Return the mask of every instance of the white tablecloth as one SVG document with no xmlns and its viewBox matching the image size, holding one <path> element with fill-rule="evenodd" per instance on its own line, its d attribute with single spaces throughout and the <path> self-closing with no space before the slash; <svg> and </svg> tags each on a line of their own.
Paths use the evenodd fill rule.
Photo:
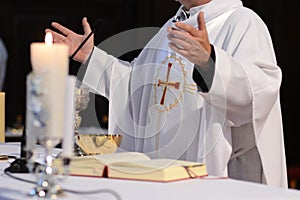
<svg viewBox="0 0 300 200">
<path fill-rule="evenodd" d="M 69 176 L 64 179 L 60 185 L 65 189 L 73 190 L 78 192 L 107 189 L 115 192 L 124 200 L 156 200 L 160 199 L 165 200 L 199 199 L 212 200 L 226 199 L 231 200 L 246 200 L 250 199 L 273 200 L 300 200 L 300 191 L 296 190 L 271 187 L 264 185 L 228 179 L 216 179 L 211 177 L 204 179 L 193 179 L 168 183 L 163 183 L 123 180 L 100 178 L 93 178 Z M 34 199 L 28 196 L 29 191 L 35 186 L 32 184 L 16 180 L 4 174 L 3 171 L 9 165 L 12 160 L 0 162 L 0 200 L 19 200 Z M 77 194 L 68 192 L 64 192 L 64 194 L 57 199 L 86 200 L 110 200 L 117 199 L 115 196 L 109 193 Z M 0 154 L 18 155 L 20 151 L 20 147 L 19 143 L 6 143 L 4 144 L 0 144 Z M 30 174 L 14 174 L 28 180 L 34 180 L 34 176 Z"/>
</svg>

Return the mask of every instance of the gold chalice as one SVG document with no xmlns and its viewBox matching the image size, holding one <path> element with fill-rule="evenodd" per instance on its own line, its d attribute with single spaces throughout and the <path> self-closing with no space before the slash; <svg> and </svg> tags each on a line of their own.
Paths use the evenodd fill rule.
<svg viewBox="0 0 300 200">
<path fill-rule="evenodd" d="M 120 145 L 122 141 L 122 136 L 117 134 L 77 134 L 75 138 L 75 141 L 77 145 L 81 150 L 83 154 L 84 155 L 88 155 L 105 154 L 114 153 Z"/>
<path fill-rule="evenodd" d="M 117 134 L 89 134 L 79 133 L 79 128 L 81 124 L 81 117 L 79 113 L 87 108 L 90 100 L 89 93 L 89 89 L 86 85 L 82 84 L 78 81 L 76 84 L 75 97 L 76 112 L 75 113 L 75 136 L 74 153 L 76 156 L 80 156 L 100 154 L 106 154 L 115 152 L 120 145 L 121 144 L 122 136 Z"/>
</svg>

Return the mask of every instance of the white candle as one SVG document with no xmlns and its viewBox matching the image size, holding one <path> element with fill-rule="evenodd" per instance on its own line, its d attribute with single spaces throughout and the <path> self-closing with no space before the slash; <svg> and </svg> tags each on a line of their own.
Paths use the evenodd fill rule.
<svg viewBox="0 0 300 200">
<path fill-rule="evenodd" d="M 0 142 L 5 142 L 5 93 L 1 92 L 0 93 Z"/>
<path fill-rule="evenodd" d="M 66 89 L 65 108 L 65 117 L 64 126 L 65 128 L 63 142 L 63 151 L 64 157 L 68 157 L 69 158 L 73 155 L 74 139 L 74 132 L 75 132 L 74 127 L 74 123 L 75 103 L 75 96 L 74 94 L 76 81 L 76 77 L 74 76 L 68 76 L 66 82 Z"/>
<path fill-rule="evenodd" d="M 37 142 L 37 138 L 39 134 L 41 131 L 39 128 L 34 126 L 33 121 L 34 117 L 32 111 L 30 110 L 31 92 L 33 90 L 32 85 L 31 83 L 34 75 L 35 74 L 31 73 L 27 75 L 26 86 L 26 104 L 27 102 L 26 109 L 26 147 L 24 150 L 28 152 L 33 152 L 34 149 Z"/>
<path fill-rule="evenodd" d="M 65 84 L 66 78 L 68 74 L 69 64 L 69 49 L 67 45 L 61 44 L 53 44 L 52 39 L 51 33 L 47 33 L 45 39 L 45 43 L 32 43 L 30 46 L 30 50 L 31 62 L 34 74 L 42 77 L 41 89 L 45 92 L 41 97 L 41 101 L 44 110 L 47 114 L 46 127 L 42 134 L 48 137 L 54 137 L 62 139 L 64 130 L 64 117 L 65 95 Z"/>
</svg>

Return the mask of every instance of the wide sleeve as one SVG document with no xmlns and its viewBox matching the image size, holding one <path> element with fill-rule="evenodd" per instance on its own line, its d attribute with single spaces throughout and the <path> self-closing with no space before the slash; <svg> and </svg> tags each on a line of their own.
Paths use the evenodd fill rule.
<svg viewBox="0 0 300 200">
<path fill-rule="evenodd" d="M 87 69 L 83 79 L 83 83 L 89 87 L 93 92 L 101 95 L 109 99 L 110 97 L 111 91 L 122 86 L 122 90 L 125 92 L 128 92 L 129 83 L 132 66 L 131 63 L 122 61 L 108 54 L 102 50 L 96 47 L 95 46 L 89 61 Z"/>
<path fill-rule="evenodd" d="M 123 136 L 127 136 L 122 138 L 122 147 L 130 151 L 134 151 L 134 138 L 128 135 L 128 133 L 133 134 L 134 127 L 133 129 L 132 117 L 130 108 L 131 103 L 130 90 L 131 74 L 133 66 L 134 60 L 130 63 L 118 59 L 96 47 L 95 47 L 91 56 L 82 82 L 90 88 L 93 92 L 108 98 L 109 102 L 109 125 L 108 129 L 110 133 L 122 134 Z"/>
<path fill-rule="evenodd" d="M 268 114 L 278 99 L 280 85 L 281 83 L 281 70 L 277 65 L 271 39 L 267 28 L 258 16 L 251 11 L 246 9 L 242 9 L 233 13 L 222 27 L 220 36 L 214 42 L 216 59 L 215 66 L 215 72 L 211 89 L 208 93 L 200 93 L 204 98 L 215 107 L 219 108 L 225 112 L 227 121 L 230 126 L 239 126 L 252 121 L 253 109 L 254 102 L 262 109 L 255 110 L 262 120 Z"/>
</svg>

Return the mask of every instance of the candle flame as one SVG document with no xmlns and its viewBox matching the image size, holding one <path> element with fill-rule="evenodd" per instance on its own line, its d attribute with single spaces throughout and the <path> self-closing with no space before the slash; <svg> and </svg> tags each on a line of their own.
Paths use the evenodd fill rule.
<svg viewBox="0 0 300 200">
<path fill-rule="evenodd" d="M 53 37 L 51 32 L 47 32 L 45 37 L 45 41 L 46 45 L 50 45 L 49 46 L 53 44 Z"/>
</svg>

